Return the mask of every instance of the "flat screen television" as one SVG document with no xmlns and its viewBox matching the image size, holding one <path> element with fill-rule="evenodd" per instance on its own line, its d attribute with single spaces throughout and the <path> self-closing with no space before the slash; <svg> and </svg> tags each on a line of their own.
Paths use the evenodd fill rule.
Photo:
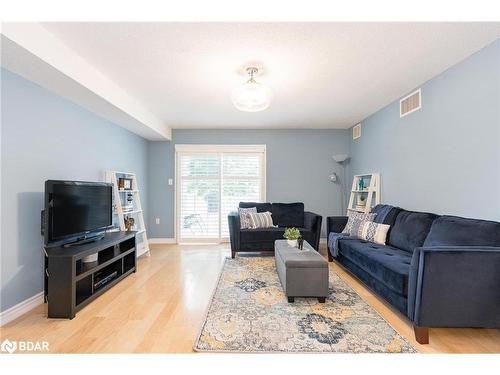
<svg viewBox="0 0 500 375">
<path fill-rule="evenodd" d="M 99 182 L 61 181 L 48 179 L 45 183 L 45 209 L 42 215 L 42 230 L 46 246 L 58 246 L 74 242 L 83 241 L 97 237 L 112 227 L 112 184 Z"/>
</svg>

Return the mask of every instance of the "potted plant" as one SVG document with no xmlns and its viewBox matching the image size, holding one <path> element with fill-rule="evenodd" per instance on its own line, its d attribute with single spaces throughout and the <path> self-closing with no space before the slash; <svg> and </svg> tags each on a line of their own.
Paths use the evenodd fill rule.
<svg viewBox="0 0 500 375">
<path fill-rule="evenodd" d="M 366 196 L 364 195 L 359 195 L 358 200 L 358 205 L 361 207 L 365 207 L 366 203 Z"/>
<path fill-rule="evenodd" d="M 285 228 L 285 231 L 283 236 L 287 241 L 290 247 L 297 247 L 297 240 L 302 237 L 301 236 L 299 229 L 298 229 L 294 227 L 290 228 Z"/>
</svg>

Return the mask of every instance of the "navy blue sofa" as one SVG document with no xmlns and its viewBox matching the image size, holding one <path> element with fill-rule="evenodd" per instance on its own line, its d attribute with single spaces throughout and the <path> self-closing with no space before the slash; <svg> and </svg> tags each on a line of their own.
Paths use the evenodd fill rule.
<svg viewBox="0 0 500 375">
<path fill-rule="evenodd" d="M 339 240 L 338 256 L 334 259 L 406 316 L 412 321 L 417 341 L 422 344 L 428 343 L 429 338 L 428 327 L 471 327 L 500 328 L 500 223 L 452 216 L 440 216 L 430 213 L 407 211 L 394 206 L 382 220 L 376 216 L 374 221 L 389 224 L 390 228 L 385 246 L 357 239 Z M 327 232 L 341 233 L 347 222 L 347 217 L 327 217 Z M 383 205 L 375 206 L 372 212 L 381 212 Z M 329 261 L 334 261 L 329 249 Z"/>
<path fill-rule="evenodd" d="M 237 252 L 249 252 L 274 251 L 274 242 L 278 239 L 283 239 L 284 232 L 286 227 L 295 227 L 299 229 L 303 238 L 307 241 L 318 251 L 322 221 L 322 216 L 304 210 L 304 204 L 300 202 L 294 203 L 270 203 L 240 202 L 238 207 L 243 208 L 256 207 L 258 213 L 268 211 L 272 213 L 273 224 L 278 226 L 271 228 L 249 229 L 240 229 L 240 218 L 238 212 L 229 212 L 228 219 L 232 259 L 234 258 Z"/>
</svg>

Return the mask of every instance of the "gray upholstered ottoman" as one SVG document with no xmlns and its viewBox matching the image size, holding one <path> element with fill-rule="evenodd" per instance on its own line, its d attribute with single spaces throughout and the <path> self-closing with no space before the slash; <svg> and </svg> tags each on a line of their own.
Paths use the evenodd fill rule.
<svg viewBox="0 0 500 375">
<path fill-rule="evenodd" d="M 275 260 L 277 272 L 285 293 L 288 298 L 288 302 L 294 302 L 294 297 L 317 297 L 320 302 L 324 302 L 328 294 L 329 277 L 328 262 L 306 241 L 304 241 L 303 250 L 298 249 L 290 246 L 286 240 L 275 240 Z"/>
</svg>

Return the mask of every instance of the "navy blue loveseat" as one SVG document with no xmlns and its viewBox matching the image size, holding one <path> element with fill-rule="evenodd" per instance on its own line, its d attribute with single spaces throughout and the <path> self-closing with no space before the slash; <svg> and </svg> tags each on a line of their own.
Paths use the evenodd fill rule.
<svg viewBox="0 0 500 375">
<path fill-rule="evenodd" d="M 272 213 L 273 224 L 278 227 L 254 229 L 240 229 L 240 218 L 238 212 L 229 212 L 228 219 L 232 259 L 238 252 L 274 251 L 274 242 L 279 239 L 283 239 L 284 232 L 286 227 L 295 227 L 299 229 L 303 238 L 318 251 L 319 245 L 322 221 L 322 216 L 304 210 L 304 205 L 302 202 L 292 203 L 271 203 L 239 202 L 239 208 L 245 208 L 256 207 L 258 213 L 268 211 Z"/>
<path fill-rule="evenodd" d="M 394 207 L 387 213 L 387 209 L 381 205 L 374 207 L 373 212 L 384 212 L 384 219 L 378 214 L 374 221 L 391 225 L 385 246 L 357 239 L 340 240 L 338 246 L 338 256 L 334 259 L 410 319 L 413 323 L 417 341 L 423 344 L 428 343 L 428 327 L 473 327 L 500 328 L 500 223 L 452 216 L 440 216 L 430 213 L 408 211 Z M 341 233 L 347 222 L 347 217 L 327 217 L 327 232 Z M 329 261 L 334 260 L 329 249 Z"/>
</svg>

